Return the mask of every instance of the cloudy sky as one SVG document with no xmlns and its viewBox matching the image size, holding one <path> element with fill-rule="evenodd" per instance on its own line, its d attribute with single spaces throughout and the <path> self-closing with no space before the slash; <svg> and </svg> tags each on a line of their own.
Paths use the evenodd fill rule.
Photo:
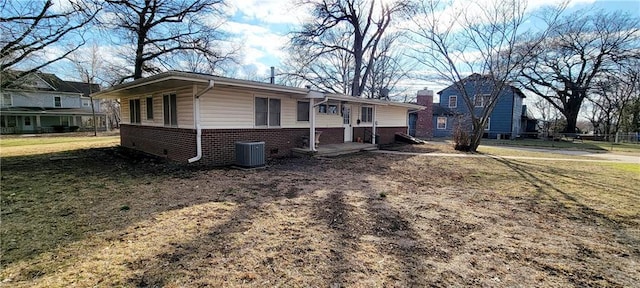
<svg viewBox="0 0 640 288">
<path fill-rule="evenodd" d="M 306 11 L 294 5 L 294 1 L 276 0 L 237 0 L 235 1 L 228 1 L 229 5 L 227 11 L 228 20 L 221 28 L 230 33 L 234 42 L 242 44 L 241 62 L 242 68 L 240 74 L 244 71 L 268 77 L 269 67 L 274 66 L 278 68 L 287 55 L 283 48 L 288 39 L 287 34 L 291 31 L 299 28 L 301 23 L 309 17 Z M 610 10 L 625 10 L 640 16 L 640 0 L 572 0 L 569 11 L 590 6 Z M 425 81 L 409 80 L 401 84 L 407 86 L 407 94 L 413 94 L 426 86 L 436 90 L 441 88 Z M 528 8 L 534 8 L 549 4 L 557 3 L 561 0 L 530 0 Z M 456 0 L 456 5 L 464 6 L 467 0 Z M 67 78 L 72 76 L 66 74 Z"/>
</svg>

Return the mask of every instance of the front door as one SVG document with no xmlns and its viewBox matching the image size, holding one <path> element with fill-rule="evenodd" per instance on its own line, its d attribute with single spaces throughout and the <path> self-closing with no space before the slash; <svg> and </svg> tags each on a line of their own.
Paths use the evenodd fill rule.
<svg viewBox="0 0 640 288">
<path fill-rule="evenodd" d="M 23 119 L 23 130 L 26 131 L 32 131 L 33 129 L 33 125 L 32 120 L 33 120 L 31 116 L 24 116 Z"/>
<path fill-rule="evenodd" d="M 352 136 L 351 113 L 351 106 L 346 104 L 345 103 L 342 107 L 343 124 L 344 130 L 344 142 L 351 142 L 353 141 Z"/>
</svg>

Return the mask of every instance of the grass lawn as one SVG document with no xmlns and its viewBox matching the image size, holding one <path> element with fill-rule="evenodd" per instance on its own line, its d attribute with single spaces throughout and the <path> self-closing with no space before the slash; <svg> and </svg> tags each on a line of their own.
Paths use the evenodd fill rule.
<svg viewBox="0 0 640 288">
<path fill-rule="evenodd" d="M 538 287 L 605 286 L 631 287 L 640 282 L 640 175 L 633 164 L 473 158 L 452 158 L 364 153 L 329 159 L 296 158 L 273 160 L 266 169 L 247 171 L 179 166 L 134 154 L 116 146 L 37 155 L 2 156 L 0 286 L 15 287 L 118 286 L 122 287 L 273 286 L 300 287 L 443 286 Z M 432 149 L 445 153 L 449 147 L 425 147 L 408 149 Z M 52 161 L 55 155 L 75 156 Z"/>
<path fill-rule="evenodd" d="M 119 136 L 80 137 L 65 136 L 49 137 L 7 137 L 3 136 L 0 140 L 0 157 L 13 156 L 19 156 L 51 153 L 65 151 L 70 151 L 80 149 L 114 146 L 119 144 L 120 140 Z"/>
<path fill-rule="evenodd" d="M 596 152 L 604 151 L 625 152 L 631 152 L 640 153 L 640 144 L 634 143 L 616 143 L 597 141 L 590 141 L 588 140 L 571 142 L 567 141 L 551 141 L 539 139 L 506 140 L 486 139 L 482 139 L 481 145 L 502 146 L 519 146 L 543 148 L 562 149 L 582 150 Z"/>
</svg>

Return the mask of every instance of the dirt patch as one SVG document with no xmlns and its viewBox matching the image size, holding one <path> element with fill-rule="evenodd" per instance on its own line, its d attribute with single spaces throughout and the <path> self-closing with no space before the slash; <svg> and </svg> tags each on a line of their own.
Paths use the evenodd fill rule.
<svg viewBox="0 0 640 288">
<path fill-rule="evenodd" d="M 15 287 L 80 286 L 170 287 L 227 286 L 347 287 L 358 286 L 434 286 L 438 287 L 465 286 L 511 287 L 516 286 L 634 286 L 640 278 L 635 264 L 640 260 L 638 175 L 593 163 L 571 163 L 558 167 L 545 162 L 484 159 L 435 158 L 366 153 L 326 159 L 294 158 L 271 160 L 267 169 L 247 171 L 177 165 L 119 148 L 76 150 L 67 160 L 49 161 L 50 155 L 5 158 L 2 162 L 2 260 L 1 285 Z"/>
</svg>

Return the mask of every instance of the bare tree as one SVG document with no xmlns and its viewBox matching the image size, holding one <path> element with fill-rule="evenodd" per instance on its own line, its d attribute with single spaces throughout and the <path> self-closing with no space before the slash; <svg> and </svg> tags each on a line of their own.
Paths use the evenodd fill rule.
<svg viewBox="0 0 640 288">
<path fill-rule="evenodd" d="M 225 4 L 223 0 L 202 0 L 188 1 L 154 0 L 135 1 L 127 0 L 106 0 L 105 11 L 109 16 L 102 19 L 105 27 L 116 32 L 116 43 L 134 48 L 132 52 L 124 57 L 134 64 L 134 72 L 120 79 L 123 81 L 129 78 L 137 79 L 142 77 L 146 73 L 156 73 L 168 67 L 175 67 L 174 56 L 187 52 L 196 52 L 204 56 L 209 62 L 214 63 L 226 59 L 229 55 L 212 46 L 212 42 L 223 38 L 224 36 L 218 27 L 224 13 L 222 10 Z"/>
<path fill-rule="evenodd" d="M 542 131 L 544 139 L 549 136 L 551 125 L 551 121 L 558 118 L 558 112 L 556 108 L 552 106 L 552 105 L 542 98 L 538 97 L 538 99 L 533 102 L 533 108 L 538 112 L 539 118 L 539 127 Z"/>
<path fill-rule="evenodd" d="M 96 117 L 94 100 L 91 94 L 99 91 L 94 91 L 96 87 L 96 83 L 99 75 L 103 69 L 102 62 L 103 64 L 102 58 L 99 52 L 98 44 L 94 43 L 90 48 L 89 53 L 85 53 L 77 51 L 66 58 L 71 61 L 75 69 L 83 82 L 87 84 L 89 88 L 89 95 L 92 113 L 92 118 L 94 129 L 94 136 L 97 136 L 98 123 Z"/>
<path fill-rule="evenodd" d="M 87 1 L 69 1 L 69 7 L 54 7 L 54 2 L 50 0 L 44 1 L 30 1 L 8 0 L 0 4 L 2 11 L 0 19 L 0 66 L 2 71 L 16 67 L 20 67 L 21 72 L 16 78 L 24 76 L 64 58 L 85 44 L 83 33 L 96 16 L 100 8 L 92 5 Z M 60 52 L 44 51 L 54 45 L 61 50 Z M 3 87 L 9 83 L 1 83 Z"/>
<path fill-rule="evenodd" d="M 351 95 L 351 91 L 352 87 L 350 82 L 353 77 L 354 72 L 353 63 L 353 55 L 345 50 L 336 50 L 331 53 L 324 53 L 317 55 L 314 47 L 292 45 L 288 48 L 290 57 L 285 61 L 284 66 L 285 71 L 282 76 L 290 82 L 294 82 L 297 80 L 303 80 L 299 83 L 307 83 L 321 90 L 339 94 Z M 334 37 L 331 41 L 338 45 L 347 46 L 350 39 Z M 337 34 L 334 30 L 327 34 Z"/>
<path fill-rule="evenodd" d="M 366 88 L 364 94 L 369 98 L 374 98 L 390 100 L 392 98 L 396 99 L 405 97 L 399 96 L 407 91 L 397 86 L 402 79 L 408 78 L 409 71 L 414 67 L 407 60 L 397 49 L 393 49 L 393 45 L 401 34 L 395 32 L 393 35 L 385 37 L 381 42 L 379 53 L 374 57 L 373 66 L 365 85 Z"/>
<path fill-rule="evenodd" d="M 302 0 L 302 6 L 311 6 L 313 16 L 315 17 L 313 21 L 305 24 L 300 31 L 292 32 L 291 45 L 303 48 L 309 58 L 307 63 L 311 63 L 327 54 L 335 54 L 332 58 L 344 61 L 347 57 L 351 64 L 352 73 L 344 73 L 349 79 L 344 79 L 348 83 L 350 95 L 359 97 L 365 89 L 366 80 L 371 72 L 379 44 L 391 22 L 393 17 L 400 11 L 406 7 L 406 1 L 395 1 L 391 3 L 383 1 L 369 0 Z M 323 78 L 331 78 L 331 74 L 326 73 Z M 316 73 L 322 75 L 323 71 L 317 69 Z"/>
<path fill-rule="evenodd" d="M 626 67 L 622 67 L 617 71 L 609 71 L 600 77 L 595 82 L 593 92 L 587 95 L 587 99 L 591 103 L 601 116 L 600 119 L 605 135 L 606 140 L 610 140 L 609 136 L 617 133 L 621 129 L 620 125 L 624 118 L 629 106 L 632 105 L 634 100 L 639 97 L 638 92 L 638 86 L 640 74 L 638 66 L 640 63 L 634 61 Z"/>
<path fill-rule="evenodd" d="M 455 145 L 461 149 L 475 151 L 479 145 L 489 118 L 501 94 L 505 91 L 511 89 L 510 83 L 515 80 L 521 66 L 529 60 L 543 37 L 526 38 L 530 31 L 524 29 L 524 24 L 527 19 L 526 0 L 503 0 L 468 2 L 467 7 L 458 7 L 449 2 L 433 0 L 423 0 L 416 4 L 410 16 L 411 22 L 410 29 L 414 43 L 414 58 L 421 64 L 437 73 L 438 80 L 452 82 L 468 113 L 468 119 L 471 133 L 467 134 L 471 139 L 463 142 L 470 145 Z M 552 21 L 563 7 L 559 7 L 545 16 Z M 484 97 L 482 108 L 476 108 L 475 101 L 476 96 Z M 523 40 L 531 44 L 526 49 L 519 46 Z"/>
<path fill-rule="evenodd" d="M 525 63 L 522 73 L 521 82 L 526 89 L 544 98 L 561 112 L 567 120 L 566 133 L 575 133 L 578 115 L 583 102 L 590 90 L 594 88 L 595 80 L 605 72 L 625 60 L 630 58 L 639 57 L 638 51 L 640 35 L 640 23 L 638 19 L 622 12 L 588 11 L 583 10 L 567 15 L 555 25 L 542 44 L 527 48 L 527 50 L 535 50 L 535 57 Z M 549 94 L 544 92 L 549 88 L 555 93 Z"/>
</svg>

